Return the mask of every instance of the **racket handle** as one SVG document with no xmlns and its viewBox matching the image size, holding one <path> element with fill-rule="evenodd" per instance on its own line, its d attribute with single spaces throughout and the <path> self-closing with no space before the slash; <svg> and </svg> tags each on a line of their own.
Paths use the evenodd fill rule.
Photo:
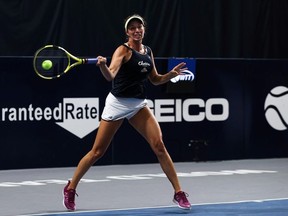
<svg viewBox="0 0 288 216">
<path fill-rule="evenodd" d="M 98 58 L 87 58 L 89 59 L 85 59 L 85 64 L 96 64 L 98 60 Z"/>
</svg>

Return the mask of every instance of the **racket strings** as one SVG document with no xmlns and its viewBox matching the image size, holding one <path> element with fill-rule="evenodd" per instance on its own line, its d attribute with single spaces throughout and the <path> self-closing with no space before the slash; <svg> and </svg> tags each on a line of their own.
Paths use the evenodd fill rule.
<svg viewBox="0 0 288 216">
<path fill-rule="evenodd" d="M 44 77 L 51 78 L 57 77 L 66 72 L 66 70 L 69 66 L 70 62 L 70 60 L 66 53 L 62 50 L 57 48 L 58 47 L 48 47 L 43 49 L 39 52 L 35 58 L 35 60 L 34 64 L 36 72 L 37 72 Z M 52 63 L 51 68 L 43 67 L 42 63 L 47 60 L 50 60 Z"/>
</svg>

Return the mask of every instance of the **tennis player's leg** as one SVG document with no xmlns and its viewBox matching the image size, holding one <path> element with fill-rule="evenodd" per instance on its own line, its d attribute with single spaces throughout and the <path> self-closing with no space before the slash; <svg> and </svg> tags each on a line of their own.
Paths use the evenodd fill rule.
<svg viewBox="0 0 288 216">
<path fill-rule="evenodd" d="M 74 174 L 70 184 L 69 188 L 75 189 L 80 180 L 91 166 L 99 159 L 103 156 L 110 144 L 115 134 L 121 125 L 123 121 L 123 119 L 116 121 L 107 121 L 101 120 L 95 140 L 92 148 L 80 161 Z"/>
<path fill-rule="evenodd" d="M 173 201 L 178 204 L 179 207 L 185 209 L 189 209 L 192 207 L 186 197 L 188 195 L 182 191 L 173 162 L 164 144 L 162 137 L 162 132 L 158 122 L 148 106 L 143 107 L 136 115 L 129 119 L 130 124 L 147 140 L 158 159 L 162 169 L 171 183 L 175 191 L 174 197 Z"/>
<path fill-rule="evenodd" d="M 175 169 L 171 158 L 169 154 L 166 149 L 162 139 L 162 134 L 161 129 L 156 119 L 149 108 L 146 106 L 130 119 L 129 122 L 147 141 L 150 145 L 153 151 L 156 155 L 164 172 L 172 184 L 172 185 L 176 193 L 181 190 L 181 189 Z"/>
<path fill-rule="evenodd" d="M 70 210 L 75 210 L 75 204 L 74 199 L 75 201 L 76 188 L 79 182 L 84 175 L 93 164 L 104 155 L 115 134 L 121 125 L 123 121 L 123 119 L 115 121 L 109 121 L 101 120 L 95 140 L 92 148 L 80 161 L 75 171 L 71 181 L 70 180 L 64 189 L 64 198 L 63 203 L 66 208 Z"/>
</svg>

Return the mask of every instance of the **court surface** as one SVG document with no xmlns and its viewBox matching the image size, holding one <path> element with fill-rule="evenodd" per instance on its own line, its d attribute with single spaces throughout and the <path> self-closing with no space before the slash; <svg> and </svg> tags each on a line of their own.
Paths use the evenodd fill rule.
<svg viewBox="0 0 288 216">
<path fill-rule="evenodd" d="M 242 160 L 211 162 L 195 162 L 175 163 L 176 170 L 183 189 L 190 195 L 189 199 L 193 206 L 191 211 L 180 210 L 172 203 L 173 191 L 171 186 L 158 164 L 123 165 L 103 166 L 95 166 L 91 168 L 77 188 L 78 197 L 76 197 L 77 211 L 68 213 L 62 205 L 62 189 L 72 175 L 75 168 L 29 169 L 0 171 L 0 215 L 6 216 L 25 215 L 62 215 L 88 216 L 95 215 L 109 216 L 132 215 L 163 215 L 167 216 L 184 215 L 188 216 L 193 215 L 201 216 L 236 215 L 281 216 L 288 215 L 288 158 L 275 159 Z"/>
</svg>

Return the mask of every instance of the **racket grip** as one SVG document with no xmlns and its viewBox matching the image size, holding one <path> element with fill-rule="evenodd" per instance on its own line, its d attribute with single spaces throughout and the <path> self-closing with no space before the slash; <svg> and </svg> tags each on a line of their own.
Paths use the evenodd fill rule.
<svg viewBox="0 0 288 216">
<path fill-rule="evenodd" d="M 85 63 L 88 64 L 96 64 L 98 60 L 98 58 L 89 58 L 87 59 L 86 59 Z"/>
</svg>

